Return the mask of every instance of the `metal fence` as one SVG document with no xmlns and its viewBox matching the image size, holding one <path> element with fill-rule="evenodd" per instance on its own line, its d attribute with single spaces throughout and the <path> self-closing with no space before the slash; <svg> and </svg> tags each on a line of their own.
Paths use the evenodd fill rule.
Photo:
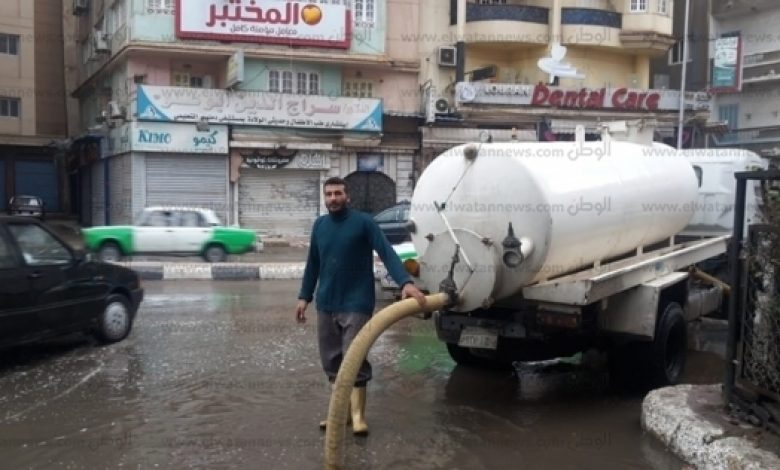
<svg viewBox="0 0 780 470">
<path fill-rule="evenodd" d="M 746 184 L 748 180 L 771 181 L 780 181 L 780 171 L 738 173 L 734 231 L 730 255 L 730 264 L 732 268 L 732 291 L 729 308 L 729 339 L 727 351 L 728 364 L 726 380 L 724 386 L 727 401 L 754 423 L 768 428 L 780 433 L 780 215 L 777 211 L 780 205 L 769 206 L 766 223 L 747 227 L 747 239 L 742 235 L 746 232 L 744 223 Z"/>
</svg>

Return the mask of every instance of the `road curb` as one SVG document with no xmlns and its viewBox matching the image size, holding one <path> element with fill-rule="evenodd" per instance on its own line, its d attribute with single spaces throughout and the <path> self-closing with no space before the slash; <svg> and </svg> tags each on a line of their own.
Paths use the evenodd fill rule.
<svg viewBox="0 0 780 470">
<path fill-rule="evenodd" d="M 302 279 L 305 266 L 305 262 L 273 263 L 217 263 L 213 264 L 199 263 L 130 262 L 124 262 L 119 264 L 135 271 L 142 280 L 212 280 L 216 281 L 255 280 L 289 280 Z"/>
<path fill-rule="evenodd" d="M 725 409 L 720 384 L 713 385 L 683 385 L 658 389 L 649 393 L 643 402 L 641 419 L 643 428 L 664 443 L 668 448 L 690 464 L 700 469 L 727 469 L 731 470 L 780 468 L 780 458 L 776 453 L 756 447 L 756 436 L 760 435 L 761 430 L 744 424 L 736 424 L 728 420 Z"/>
</svg>

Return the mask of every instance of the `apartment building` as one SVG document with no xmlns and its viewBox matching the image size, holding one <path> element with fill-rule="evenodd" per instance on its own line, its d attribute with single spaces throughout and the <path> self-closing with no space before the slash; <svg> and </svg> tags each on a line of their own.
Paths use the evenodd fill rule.
<svg viewBox="0 0 780 470">
<path fill-rule="evenodd" d="M 79 99 L 81 136 L 72 146 L 71 161 L 77 168 L 81 220 L 85 224 L 127 223 L 147 205 L 194 205 L 214 208 L 225 221 L 283 236 L 307 234 L 315 217 L 325 211 L 320 184 L 331 175 L 345 176 L 352 188 L 353 206 L 373 213 L 411 196 L 414 159 L 419 155 L 418 129 L 420 122 L 417 50 L 403 39 L 418 34 L 420 2 L 407 0 L 260 1 L 239 3 L 226 0 L 77 0 L 77 34 L 80 46 L 79 77 L 73 95 Z"/>
<path fill-rule="evenodd" d="M 62 0 L 5 0 L 0 3 L 0 210 L 4 211 L 10 197 L 16 194 L 37 195 L 45 201 L 47 211 L 56 213 L 68 210 L 70 201 L 65 182 L 62 147 L 67 134 L 63 54 Z"/>
<path fill-rule="evenodd" d="M 780 2 L 765 0 L 712 0 L 712 24 L 713 40 L 710 45 L 710 54 L 712 58 L 713 120 L 722 123 L 729 131 L 712 137 L 709 144 L 720 147 L 742 147 L 770 157 L 780 156 L 780 36 L 776 26 L 780 18 Z"/>
<path fill-rule="evenodd" d="M 449 146 L 476 138 L 487 129 L 493 140 L 569 140 L 577 124 L 584 124 L 592 139 L 600 121 L 642 119 L 658 122 L 656 141 L 675 131 L 680 105 L 679 89 L 651 88 L 651 60 L 667 54 L 677 41 L 673 35 L 674 2 L 665 0 L 450 0 L 436 0 L 423 3 L 421 17 L 420 62 L 426 124 L 422 129 L 425 161 Z M 706 93 L 689 94 L 685 101 L 686 122 L 705 122 L 709 113 Z"/>
</svg>

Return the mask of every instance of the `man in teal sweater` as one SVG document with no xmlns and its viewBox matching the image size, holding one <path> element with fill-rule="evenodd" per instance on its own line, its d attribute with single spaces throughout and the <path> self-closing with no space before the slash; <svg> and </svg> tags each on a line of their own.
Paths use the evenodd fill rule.
<svg viewBox="0 0 780 470">
<path fill-rule="evenodd" d="M 396 253 L 370 215 L 347 208 L 349 200 L 346 183 L 343 179 L 334 177 L 327 180 L 322 187 L 329 214 L 320 216 L 313 225 L 310 247 L 296 311 L 296 318 L 299 323 L 306 323 L 305 309 L 313 299 L 316 285 L 319 351 L 323 368 L 331 384 L 335 381 L 342 360 L 355 336 L 372 315 L 375 307 L 375 290 L 372 251 L 376 251 L 394 280 L 402 289 L 402 297 L 414 297 L 421 305 L 425 305 L 425 296 L 413 283 Z M 366 359 L 360 368 L 351 397 L 351 419 L 354 434 L 365 435 L 369 431 L 364 419 L 367 382 L 372 378 L 370 364 Z M 321 422 L 319 427 L 324 428 L 326 423 Z"/>
</svg>

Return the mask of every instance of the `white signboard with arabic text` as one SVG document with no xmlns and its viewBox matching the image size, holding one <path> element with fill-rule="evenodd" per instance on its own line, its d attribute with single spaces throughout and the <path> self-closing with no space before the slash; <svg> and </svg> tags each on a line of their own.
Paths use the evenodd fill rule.
<svg viewBox="0 0 780 470">
<path fill-rule="evenodd" d="M 142 121 L 175 122 L 206 122 L 219 124 L 251 125 L 277 127 L 288 127 L 358 131 L 382 132 L 382 100 L 370 98 L 355 98 L 289 94 L 254 91 L 240 91 L 139 85 L 137 92 L 137 107 L 138 119 Z"/>
</svg>

